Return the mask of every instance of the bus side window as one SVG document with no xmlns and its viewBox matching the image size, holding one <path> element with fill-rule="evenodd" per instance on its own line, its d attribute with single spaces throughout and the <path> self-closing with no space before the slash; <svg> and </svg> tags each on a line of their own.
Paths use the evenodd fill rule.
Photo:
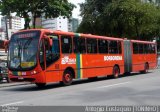
<svg viewBox="0 0 160 112">
<path fill-rule="evenodd" d="M 44 44 L 45 42 L 46 56 L 46 66 L 48 67 L 49 66 L 59 59 L 60 53 L 59 44 L 59 40 L 58 36 L 53 34 L 49 34 L 48 36 L 49 38 L 45 40 Z"/>
<path fill-rule="evenodd" d="M 122 50 L 121 41 L 118 41 L 118 53 L 121 54 L 122 54 Z"/>
<path fill-rule="evenodd" d="M 85 38 L 74 37 L 73 39 L 74 45 L 74 53 L 82 53 L 80 54 L 85 53 L 86 53 L 85 39 Z"/>
<path fill-rule="evenodd" d="M 148 54 L 148 44 L 144 44 L 144 54 Z"/>
<path fill-rule="evenodd" d="M 72 38 L 69 36 L 62 36 L 61 39 L 61 43 L 62 53 L 72 53 Z"/>
<path fill-rule="evenodd" d="M 117 41 L 109 41 L 109 53 L 112 54 L 118 54 L 118 46 Z"/>
<path fill-rule="evenodd" d="M 133 43 L 133 54 L 138 54 L 139 52 L 138 48 L 139 50 L 138 45 L 137 43 Z"/>
<path fill-rule="evenodd" d="M 151 52 L 152 54 L 156 53 L 156 48 L 154 47 L 157 47 L 153 44 L 151 44 Z"/>
<path fill-rule="evenodd" d="M 100 39 L 99 41 L 98 39 L 98 45 L 99 53 L 108 53 L 108 42 L 109 41 L 105 40 Z"/>
<path fill-rule="evenodd" d="M 144 54 L 144 44 L 139 44 L 139 54 Z"/>
<path fill-rule="evenodd" d="M 95 39 L 91 39 L 87 38 L 87 53 L 97 53 L 97 40 Z"/>
</svg>

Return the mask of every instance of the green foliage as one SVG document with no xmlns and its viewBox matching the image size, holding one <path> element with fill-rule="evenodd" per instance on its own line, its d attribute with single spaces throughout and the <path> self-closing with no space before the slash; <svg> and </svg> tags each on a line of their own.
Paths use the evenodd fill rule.
<svg viewBox="0 0 160 112">
<path fill-rule="evenodd" d="M 0 9 L 2 13 L 2 15 L 6 15 L 10 16 L 10 13 L 12 13 L 16 12 L 17 16 L 25 18 L 25 28 L 28 28 L 29 26 L 30 18 L 29 20 L 29 15 L 33 14 L 32 15 L 33 23 L 33 28 L 35 28 L 35 22 L 37 17 L 41 17 L 42 15 L 46 17 L 47 18 L 54 18 L 59 16 L 70 17 L 72 15 L 72 11 L 75 6 L 72 4 L 67 1 L 69 0 L 1 0 L 0 3 Z"/>
<path fill-rule="evenodd" d="M 81 5 L 81 14 L 83 17 L 82 23 L 81 23 L 79 29 L 78 27 L 78 32 L 82 32 L 95 34 L 119 37 L 124 37 L 138 39 L 148 40 L 153 38 L 154 37 L 160 36 L 160 9 L 155 5 L 151 3 L 143 3 L 139 0 L 90 0 L 86 0 L 86 2 L 82 4 Z"/>
</svg>

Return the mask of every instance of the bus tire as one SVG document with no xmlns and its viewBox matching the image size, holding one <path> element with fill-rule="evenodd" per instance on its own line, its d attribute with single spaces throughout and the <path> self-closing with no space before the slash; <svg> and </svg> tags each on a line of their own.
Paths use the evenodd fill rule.
<svg viewBox="0 0 160 112">
<path fill-rule="evenodd" d="M 71 85 L 71 84 L 73 80 L 73 75 L 71 71 L 67 70 L 65 70 L 63 74 L 63 77 L 62 81 L 63 85 L 67 86 Z"/>
<path fill-rule="evenodd" d="M 112 74 L 113 78 L 118 78 L 120 74 L 120 70 L 118 66 L 114 66 L 113 69 L 113 76 Z"/>
<path fill-rule="evenodd" d="M 7 76 L 6 81 L 7 79 L 7 83 L 10 83 L 11 81 Z"/>
<path fill-rule="evenodd" d="M 46 86 L 46 83 L 35 83 L 38 88 L 42 88 Z"/>
</svg>

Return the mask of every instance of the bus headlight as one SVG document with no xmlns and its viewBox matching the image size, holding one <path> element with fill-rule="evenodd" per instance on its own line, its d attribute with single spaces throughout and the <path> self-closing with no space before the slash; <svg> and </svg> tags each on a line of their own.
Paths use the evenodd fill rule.
<svg viewBox="0 0 160 112">
<path fill-rule="evenodd" d="M 34 70 L 34 71 L 31 72 L 31 75 L 37 74 L 38 72 Z"/>
</svg>

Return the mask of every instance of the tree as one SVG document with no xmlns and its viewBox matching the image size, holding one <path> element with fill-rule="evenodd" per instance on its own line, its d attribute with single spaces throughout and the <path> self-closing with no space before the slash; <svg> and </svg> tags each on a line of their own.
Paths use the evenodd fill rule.
<svg viewBox="0 0 160 112">
<path fill-rule="evenodd" d="M 1 5 L 0 9 L 2 13 L 2 15 L 4 15 L 10 17 L 10 14 L 16 12 L 16 15 L 20 17 L 23 17 L 25 21 L 24 29 L 25 27 L 25 29 L 29 28 L 30 19 L 29 16 L 29 11 L 30 13 L 29 9 L 30 9 L 29 5 L 25 5 L 28 4 L 28 1 L 24 0 L 1 0 L 1 4 L 0 7 Z"/>
<path fill-rule="evenodd" d="M 81 4 L 80 3 L 81 11 L 81 16 L 83 17 L 83 21 L 81 22 L 80 26 L 77 31 L 80 32 L 86 33 L 99 34 L 103 35 L 106 33 L 102 30 L 106 29 L 104 27 L 104 25 L 100 26 L 102 27 L 98 27 L 101 25 L 100 24 L 104 24 L 105 21 L 103 20 L 104 18 L 103 11 L 104 13 L 104 7 L 112 0 L 86 0 L 86 2 Z"/>
<path fill-rule="evenodd" d="M 43 15 L 47 18 L 54 18 L 59 16 L 70 17 L 72 15 L 72 11 L 75 6 L 67 1 L 68 0 L 1 0 L 0 5 L 1 3 L 0 8 L 3 16 L 4 15 L 10 15 L 10 13 L 14 13 L 14 11 L 17 15 L 17 16 L 25 18 L 25 29 L 29 28 L 29 26 L 30 20 L 29 15 L 32 15 L 33 23 L 32 23 L 34 28 L 35 28 L 35 24 L 36 20 L 37 17 L 41 17 Z"/>
<path fill-rule="evenodd" d="M 113 27 L 117 29 L 115 32 L 118 36 L 123 37 L 136 37 L 139 39 L 143 39 L 151 38 L 151 36 L 155 36 L 154 34 L 155 30 L 157 27 L 157 20 L 158 16 L 156 15 L 160 12 L 159 11 L 153 4 L 145 3 L 141 3 L 140 1 L 136 0 L 119 0 L 119 3 L 117 3 L 117 1 L 114 3 L 113 1 L 108 8 L 107 6 L 105 10 L 106 16 L 108 12 L 112 12 L 110 18 L 111 16 L 111 22 L 117 21 L 116 22 L 118 23 Z M 119 4 L 116 6 L 114 5 L 117 4 Z"/>
<path fill-rule="evenodd" d="M 160 17 L 160 11 L 154 4 L 148 3 L 143 3 L 139 0 L 90 0 L 86 0 L 86 2 L 82 4 L 81 5 L 81 14 L 83 17 L 82 23 L 78 29 L 78 32 L 81 32 L 83 29 L 83 32 L 88 31 L 87 33 L 97 34 L 100 35 L 104 35 L 120 37 L 124 37 L 138 39 L 149 39 L 149 38 L 157 36 L 158 34 L 160 23 L 159 25 L 158 21 Z M 90 26 L 89 22 L 90 23 L 92 24 Z M 92 29 L 93 30 L 88 30 L 88 29 Z"/>
</svg>

